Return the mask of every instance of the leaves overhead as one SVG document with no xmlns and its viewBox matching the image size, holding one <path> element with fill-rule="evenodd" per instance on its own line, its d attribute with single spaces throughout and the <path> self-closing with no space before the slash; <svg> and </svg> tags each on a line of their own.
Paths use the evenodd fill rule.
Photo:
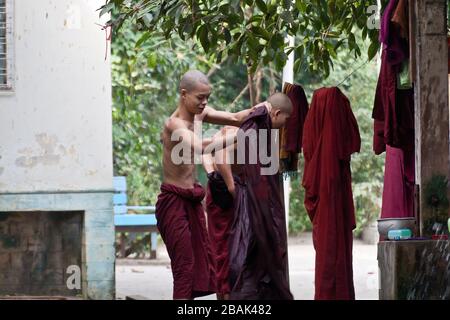
<svg viewBox="0 0 450 320">
<path fill-rule="evenodd" d="M 378 32 L 368 21 L 372 13 L 369 7 L 376 4 L 376 0 L 327 0 L 205 0 L 143 0 L 139 1 L 109 0 L 100 9 L 100 14 L 112 13 L 112 18 L 108 23 L 117 31 L 125 21 L 132 21 L 137 28 L 148 32 L 146 38 L 137 44 L 142 45 L 150 36 L 161 35 L 168 40 L 177 34 L 182 40 L 197 39 L 205 52 L 219 62 L 229 57 L 243 61 L 255 71 L 258 66 L 273 62 L 278 70 L 282 69 L 286 62 L 288 53 L 294 50 L 296 72 L 303 66 L 314 72 L 321 72 L 327 77 L 333 65 L 332 61 L 339 50 L 347 50 L 359 58 L 362 54 L 354 33 L 359 31 L 363 39 L 369 38 L 372 44 L 369 48 L 367 55 L 369 60 L 374 57 L 379 47 L 378 40 Z M 296 37 L 295 47 L 291 48 L 285 40 L 288 35 Z"/>
</svg>

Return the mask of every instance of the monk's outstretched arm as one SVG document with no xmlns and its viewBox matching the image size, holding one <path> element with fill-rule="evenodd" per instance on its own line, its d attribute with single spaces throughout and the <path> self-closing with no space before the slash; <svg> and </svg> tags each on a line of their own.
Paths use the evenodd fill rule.
<svg viewBox="0 0 450 320">
<path fill-rule="evenodd" d="M 202 151 L 203 154 L 207 153 L 208 154 L 215 152 L 217 152 L 223 149 L 233 145 L 237 140 L 237 131 L 233 133 L 221 136 L 215 136 L 212 138 L 204 139 L 203 142 L 204 147 Z"/>
<path fill-rule="evenodd" d="M 251 108 L 241 111 L 234 113 L 224 111 L 220 111 L 208 106 L 205 109 L 205 115 L 203 119 L 206 122 L 222 125 L 240 126 L 244 120 L 255 108 L 265 106 L 270 112 L 271 105 L 267 102 L 263 102 Z"/>
</svg>

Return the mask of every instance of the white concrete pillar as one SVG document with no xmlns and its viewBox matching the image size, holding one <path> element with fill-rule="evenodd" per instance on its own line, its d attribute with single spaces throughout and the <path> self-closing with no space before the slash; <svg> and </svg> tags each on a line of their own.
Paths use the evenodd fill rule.
<svg viewBox="0 0 450 320">
<path fill-rule="evenodd" d="M 285 81 L 289 83 L 294 83 L 294 49 L 289 55 L 286 64 L 283 69 L 282 84 L 282 89 L 284 86 Z M 289 206 L 291 187 L 291 182 L 290 177 L 285 178 L 287 179 L 283 179 L 284 199 L 285 206 L 286 224 L 286 229 L 289 234 Z M 295 43 L 295 40 L 293 36 L 288 35 L 286 39 L 289 43 L 289 47 L 293 47 Z"/>
</svg>

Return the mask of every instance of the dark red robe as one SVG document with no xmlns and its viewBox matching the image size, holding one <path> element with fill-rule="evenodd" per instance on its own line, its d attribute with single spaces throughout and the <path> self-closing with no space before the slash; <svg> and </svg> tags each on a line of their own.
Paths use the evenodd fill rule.
<svg viewBox="0 0 450 320">
<path fill-rule="evenodd" d="M 397 76 L 400 66 L 398 65 L 391 65 L 387 60 L 387 50 L 382 50 L 382 62 L 378 81 L 375 96 L 374 106 L 372 116 L 374 120 L 374 133 L 373 148 L 376 155 L 380 154 L 386 150 L 386 145 L 406 150 L 410 150 L 414 149 L 414 93 L 413 89 L 397 89 Z"/>
<path fill-rule="evenodd" d="M 293 110 L 284 127 L 280 129 L 280 149 L 281 171 L 284 172 L 291 172 L 289 171 L 297 172 L 298 158 L 300 152 L 301 154 L 303 127 L 308 110 L 308 103 L 305 92 L 301 86 L 296 84 L 285 83 L 284 86 L 283 91 L 290 99 L 293 106 Z"/>
<path fill-rule="evenodd" d="M 415 160 L 414 150 L 405 151 L 401 149 L 391 147 L 387 144 L 386 149 L 385 171 L 382 203 L 381 218 L 395 218 L 414 217 L 414 204 Z"/>
<path fill-rule="evenodd" d="M 397 7 L 398 0 L 391 0 L 386 7 L 383 13 L 382 18 L 380 34 L 380 41 L 382 44 L 381 66 L 376 91 L 372 117 L 374 118 L 374 148 L 375 154 L 379 154 L 385 151 L 386 144 L 392 147 L 410 150 L 414 148 L 414 93 L 413 89 L 397 89 L 397 77 L 402 68 L 402 63 L 406 61 L 409 57 L 408 40 L 402 37 L 402 26 L 391 21 Z"/>
<path fill-rule="evenodd" d="M 213 172 L 208 175 L 208 185 L 206 199 L 206 209 L 208 216 L 208 231 L 214 259 L 215 279 L 216 283 L 217 293 L 222 295 L 230 293 L 229 276 L 229 236 L 231 227 L 234 217 L 234 209 L 233 198 L 229 193 L 222 177 L 219 172 Z M 239 184 L 236 182 L 235 185 L 236 193 L 238 193 Z"/>
<path fill-rule="evenodd" d="M 256 164 L 242 164 L 242 172 L 243 185 L 237 199 L 235 220 L 233 224 L 230 236 L 230 269 L 231 299 L 248 299 L 252 300 L 273 299 L 294 299 L 289 289 L 287 249 L 287 239 L 285 215 L 280 193 L 280 178 L 279 174 L 271 175 L 261 175 L 261 169 L 262 165 L 258 160 Z M 266 108 L 258 108 L 249 115 L 240 128 L 244 132 L 251 129 L 255 130 L 268 129 L 269 136 L 266 145 L 260 145 L 259 136 L 256 145 L 246 140 L 245 150 L 247 160 L 249 154 L 259 151 L 258 147 L 270 149 L 270 138 L 271 120 Z"/>
<path fill-rule="evenodd" d="M 404 36 L 406 32 L 405 27 L 390 20 L 398 9 L 405 11 L 405 7 L 397 8 L 398 0 L 391 0 L 383 13 L 381 26 L 380 37 L 383 47 L 381 59 L 381 66 L 376 91 L 372 117 L 374 118 L 374 131 L 373 148 L 376 155 L 386 151 L 385 172 L 381 218 L 408 217 L 414 216 L 414 186 L 415 182 L 414 155 L 414 89 L 398 89 L 398 75 L 401 71 L 402 65 L 409 57 L 408 43 Z M 401 6 L 405 4 L 400 1 Z"/>
<path fill-rule="evenodd" d="M 289 97 L 292 103 L 293 107 L 292 113 L 288 119 L 285 127 L 287 136 L 286 137 L 286 141 L 284 149 L 289 152 L 300 153 L 302 148 L 303 125 L 307 115 L 308 109 L 308 103 L 305 92 L 301 86 L 285 83 L 284 89 L 284 93 Z"/>
<path fill-rule="evenodd" d="M 214 276 L 214 272 L 212 260 L 212 255 L 206 228 L 205 214 L 201 202 L 205 196 L 205 192 L 202 186 L 196 183 L 193 189 L 185 189 L 169 184 L 162 183 L 161 190 L 156 205 L 156 212 L 157 226 L 164 242 L 171 260 L 173 279 L 173 299 L 192 299 L 199 296 L 215 293 Z"/>
<path fill-rule="evenodd" d="M 315 91 L 305 123 L 303 135 L 303 149 L 305 160 L 304 173 L 302 184 L 305 189 L 305 206 L 313 225 L 313 241 L 316 252 L 315 279 L 315 299 L 355 299 L 353 280 L 352 261 L 352 231 L 356 226 L 353 200 L 352 196 L 350 162 L 351 154 L 359 151 L 361 142 L 357 123 L 351 109 L 349 101 L 337 87 L 332 88 L 322 88 Z"/>
</svg>

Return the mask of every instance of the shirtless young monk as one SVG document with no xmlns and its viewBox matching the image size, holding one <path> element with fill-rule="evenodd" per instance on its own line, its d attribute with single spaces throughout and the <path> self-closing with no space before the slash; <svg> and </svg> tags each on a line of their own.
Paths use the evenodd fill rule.
<svg viewBox="0 0 450 320">
<path fill-rule="evenodd" d="M 190 299 L 215 292 L 214 271 L 207 232 L 204 212 L 201 201 L 205 197 L 205 192 L 201 185 L 195 182 L 195 172 L 194 155 L 201 155 L 207 147 L 211 150 L 228 142 L 225 138 L 217 141 L 202 140 L 194 134 L 194 126 L 201 130 L 201 121 L 223 125 L 239 126 L 245 118 L 254 108 L 235 113 L 218 111 L 206 105 L 211 92 L 211 86 L 206 76 L 198 71 L 192 70 L 184 74 L 180 82 L 180 97 L 178 107 L 165 123 L 162 134 L 163 150 L 163 181 L 156 205 L 157 226 L 166 245 L 171 261 L 173 280 L 173 299 Z M 179 148 L 180 142 L 189 148 L 182 148 L 182 161 L 179 160 Z M 270 104 L 260 104 L 270 109 Z"/>
</svg>

